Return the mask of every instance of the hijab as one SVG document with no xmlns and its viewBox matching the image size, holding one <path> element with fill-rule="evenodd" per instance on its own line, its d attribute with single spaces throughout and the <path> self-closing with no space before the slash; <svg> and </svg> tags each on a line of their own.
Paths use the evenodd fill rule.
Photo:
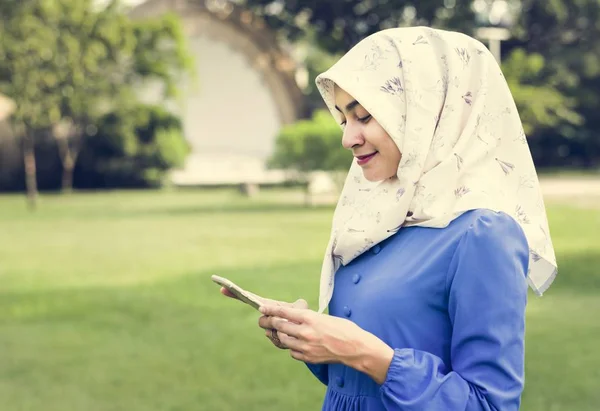
<svg viewBox="0 0 600 411">
<path fill-rule="evenodd" d="M 443 228 L 466 211 L 483 208 L 505 213 L 513 217 L 522 228 L 530 247 L 528 284 L 540 296 L 550 285 L 557 274 L 557 266 L 538 178 L 517 108 L 501 69 L 487 48 L 478 41 L 464 34 L 424 27 L 385 29 L 362 40 L 328 70 L 317 77 L 316 84 L 325 103 L 335 119 L 341 122 L 340 114 L 335 108 L 334 88 L 336 84 L 359 102 L 388 133 L 402 154 L 396 178 L 375 182 L 367 181 L 355 160 L 351 166 L 334 213 L 330 238 L 323 261 L 320 284 L 319 313 L 326 309 L 333 293 L 335 273 L 342 265 L 346 265 L 376 244 L 395 234 L 404 227 L 413 226 Z"/>
</svg>

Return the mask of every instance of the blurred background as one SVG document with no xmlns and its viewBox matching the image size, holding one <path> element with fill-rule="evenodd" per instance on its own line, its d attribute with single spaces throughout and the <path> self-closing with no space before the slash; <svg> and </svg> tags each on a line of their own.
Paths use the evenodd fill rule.
<svg viewBox="0 0 600 411">
<path fill-rule="evenodd" d="M 314 86 L 314 77 L 365 36 L 384 28 L 421 25 L 458 30 L 482 40 L 497 58 L 517 102 L 545 196 L 560 272 L 555 284 L 542 298 L 531 296 L 528 308 L 526 382 L 522 410 L 597 410 L 600 399 L 600 320 L 600 139 L 600 0 L 443 0 L 298 0 L 0 0 L 0 411 L 49 410 L 319 410 L 325 388 L 286 353 L 273 348 L 256 325 L 257 312 L 220 296 L 209 275 L 222 275 L 261 295 L 288 301 L 304 298 L 316 308 L 319 272 L 334 206 L 352 155 L 341 148 L 341 131 L 325 110 Z"/>
</svg>

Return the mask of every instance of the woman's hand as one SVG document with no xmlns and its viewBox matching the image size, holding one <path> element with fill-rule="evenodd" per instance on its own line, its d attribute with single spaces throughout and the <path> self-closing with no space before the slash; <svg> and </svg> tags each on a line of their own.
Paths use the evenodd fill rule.
<svg viewBox="0 0 600 411">
<path fill-rule="evenodd" d="M 337 317 L 321 314 L 311 310 L 280 306 L 268 305 L 259 309 L 267 319 L 262 321 L 261 328 L 269 327 L 276 330 L 282 345 L 289 348 L 291 356 L 300 361 L 317 364 L 322 363 L 341 363 L 368 374 L 380 385 L 384 382 L 390 364 L 394 354 L 394 350 L 374 335 L 362 329 L 351 321 Z"/>
<path fill-rule="evenodd" d="M 277 348 L 284 349 L 290 348 L 282 342 L 281 338 L 288 338 L 289 336 L 275 329 L 272 323 L 275 317 L 271 317 L 264 315 L 259 318 L 259 326 L 265 330 L 265 335 Z M 263 305 L 270 307 L 285 307 L 308 311 L 308 304 L 304 299 L 299 299 L 293 303 L 289 303 L 280 301 L 274 301 L 274 303 Z"/>
<path fill-rule="evenodd" d="M 264 315 L 259 318 L 259 326 L 265 330 L 266 337 L 278 348 L 283 349 L 289 348 L 281 342 L 280 337 L 282 334 L 273 329 L 270 323 L 270 318 Z M 293 303 L 270 299 L 258 296 L 252 293 L 250 293 L 260 301 L 262 306 L 278 306 L 289 307 L 299 309 L 308 309 L 308 304 L 305 300 L 301 299 L 298 300 Z M 220 293 L 226 296 L 235 299 L 239 299 L 225 288 L 221 286 Z"/>
</svg>

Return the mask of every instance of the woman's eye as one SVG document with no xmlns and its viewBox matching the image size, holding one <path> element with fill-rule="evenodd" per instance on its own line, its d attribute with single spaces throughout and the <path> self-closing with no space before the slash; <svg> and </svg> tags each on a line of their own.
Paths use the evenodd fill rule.
<svg viewBox="0 0 600 411">
<path fill-rule="evenodd" d="M 357 120 L 362 123 L 366 123 L 370 120 L 372 116 L 370 114 L 363 117 L 356 117 Z M 345 119 L 344 121 L 340 123 L 341 126 L 345 126 L 347 122 Z"/>
</svg>

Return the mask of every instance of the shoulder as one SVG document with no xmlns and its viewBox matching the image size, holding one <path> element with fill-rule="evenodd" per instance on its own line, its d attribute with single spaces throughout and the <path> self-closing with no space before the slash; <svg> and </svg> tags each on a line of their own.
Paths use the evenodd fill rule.
<svg viewBox="0 0 600 411">
<path fill-rule="evenodd" d="M 519 223 L 512 217 L 506 213 L 487 210 L 475 210 L 467 215 L 463 215 L 464 230 L 457 244 L 446 275 L 446 288 L 449 292 L 452 304 L 459 304 L 465 302 L 472 304 L 479 304 L 476 299 L 487 299 L 494 302 L 494 298 L 508 298 L 513 301 L 525 301 L 527 295 L 529 263 L 529 249 L 526 237 Z"/>
<path fill-rule="evenodd" d="M 477 209 L 464 214 L 454 221 L 461 225 L 461 234 L 449 269 L 450 274 L 461 268 L 467 271 L 485 271 L 487 280 L 493 282 L 494 277 L 505 280 L 508 275 L 515 276 L 519 282 L 527 276 L 529 260 L 529 249 L 527 239 L 521 226 L 514 218 L 506 213 L 489 210 Z M 513 274 L 506 274 L 508 270 Z"/>
<path fill-rule="evenodd" d="M 415 227 L 419 233 L 415 236 L 425 237 L 428 242 L 435 243 L 439 247 L 444 246 L 449 249 L 464 248 L 467 242 L 471 248 L 480 248 L 488 243 L 496 243 L 496 245 L 513 242 L 519 243 L 523 248 L 528 249 L 527 240 L 523 231 L 519 223 L 511 216 L 503 212 L 499 212 L 488 209 L 474 209 L 463 213 L 452 221 L 444 229 L 437 228 Z M 473 238 L 477 239 L 474 241 L 465 241 Z"/>
<path fill-rule="evenodd" d="M 499 212 L 488 209 L 474 209 L 464 213 L 452 222 L 449 227 L 453 226 L 460 231 L 466 232 L 475 228 L 481 229 L 487 227 L 490 229 L 505 229 L 518 231 L 522 231 L 518 222 L 511 216 L 504 212 Z"/>
<path fill-rule="evenodd" d="M 527 248 L 527 240 L 523 230 L 519 223 L 511 216 L 504 212 L 499 212 L 488 209 L 474 209 L 463 214 L 451 223 L 463 238 L 465 236 L 475 237 L 480 241 L 487 241 L 504 243 L 517 241 Z"/>
<path fill-rule="evenodd" d="M 438 256 L 442 254 L 450 259 L 454 254 L 477 253 L 484 249 L 515 247 L 528 254 L 527 240 L 521 227 L 515 219 L 506 213 L 485 209 L 475 209 L 463 213 L 444 228 L 437 228 L 417 226 L 404 228 L 383 243 L 398 249 L 410 248 L 416 254 L 423 252 L 434 253 Z"/>
</svg>

